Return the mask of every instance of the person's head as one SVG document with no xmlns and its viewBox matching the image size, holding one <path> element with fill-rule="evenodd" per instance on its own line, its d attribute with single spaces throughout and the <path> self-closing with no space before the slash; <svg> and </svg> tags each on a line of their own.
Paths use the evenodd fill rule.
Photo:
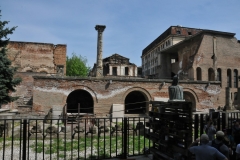
<svg viewBox="0 0 240 160">
<path fill-rule="evenodd" d="M 200 142 L 203 144 L 208 144 L 209 142 L 209 138 L 207 134 L 202 134 L 200 138 Z"/>
<path fill-rule="evenodd" d="M 219 140 L 223 140 L 224 138 L 224 132 L 222 131 L 217 131 L 216 134 L 216 139 Z"/>
</svg>

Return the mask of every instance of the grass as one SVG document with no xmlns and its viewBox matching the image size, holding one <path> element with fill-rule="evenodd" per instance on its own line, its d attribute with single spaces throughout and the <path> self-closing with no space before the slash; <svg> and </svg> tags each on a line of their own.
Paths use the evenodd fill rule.
<svg viewBox="0 0 240 160">
<path fill-rule="evenodd" d="M 91 156 L 98 156 L 98 155 L 105 158 L 110 158 L 110 153 L 116 156 L 122 153 L 122 137 L 118 136 L 119 137 L 115 137 L 105 136 L 105 141 L 103 137 L 92 136 L 94 137 L 90 137 L 75 139 L 71 140 L 57 139 L 53 139 L 50 144 L 50 142 L 46 143 L 40 142 L 34 143 L 30 146 L 36 153 L 40 153 L 44 152 L 44 154 L 58 154 L 59 158 L 63 157 L 66 155 L 63 153 L 70 151 L 76 155 L 77 158 L 78 153 L 82 158 L 82 156 L 88 158 Z M 144 142 L 144 136 L 139 136 L 141 137 L 135 136 L 129 136 L 128 145 L 128 151 L 129 155 L 136 154 L 142 154 L 142 151 L 146 145 L 147 146 L 152 143 L 147 139 L 146 138 Z M 145 141 L 145 145 L 144 144 Z"/>
</svg>

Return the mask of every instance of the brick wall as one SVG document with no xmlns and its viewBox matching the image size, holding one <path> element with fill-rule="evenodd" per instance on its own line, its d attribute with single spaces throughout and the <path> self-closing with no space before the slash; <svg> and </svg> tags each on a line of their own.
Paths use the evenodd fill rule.
<svg viewBox="0 0 240 160">
<path fill-rule="evenodd" d="M 171 81 L 140 79 L 128 79 L 123 80 L 119 79 L 111 79 L 113 83 L 109 83 L 110 79 L 102 78 L 87 78 L 83 79 L 64 77 L 66 78 L 58 77 L 34 77 L 33 102 L 33 110 L 35 111 L 48 113 L 46 112 L 53 106 L 59 106 L 59 110 L 66 104 L 66 100 L 68 96 L 72 91 L 80 89 L 86 91 L 90 93 L 93 99 L 94 105 L 94 114 L 99 115 L 106 114 L 110 113 L 112 104 L 124 104 L 125 99 L 128 94 L 133 91 L 138 91 L 144 94 L 148 102 L 149 101 L 161 98 L 168 98 L 168 88 L 171 84 Z M 196 106 L 197 110 L 201 110 L 211 108 L 216 108 L 220 105 L 225 105 L 219 103 L 217 98 L 220 94 L 219 90 L 221 89 L 219 83 L 214 83 L 206 89 L 207 82 L 181 81 L 180 85 L 183 86 L 185 92 L 192 94 L 196 102 Z M 163 86 L 163 82 L 165 82 Z"/>
</svg>

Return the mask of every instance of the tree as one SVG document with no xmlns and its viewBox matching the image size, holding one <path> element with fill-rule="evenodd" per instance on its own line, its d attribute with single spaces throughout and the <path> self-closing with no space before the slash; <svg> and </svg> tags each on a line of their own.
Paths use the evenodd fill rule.
<svg viewBox="0 0 240 160">
<path fill-rule="evenodd" d="M 90 69 L 91 68 L 86 66 L 87 60 L 86 58 L 81 56 L 81 55 L 78 56 L 74 53 L 72 53 L 72 57 L 69 58 L 67 55 L 66 68 L 66 75 L 69 76 L 81 76 L 86 77 L 88 74 L 90 70 Z"/>
<path fill-rule="evenodd" d="M 13 32 L 16 28 L 17 27 L 8 28 L 4 26 L 10 22 L 8 21 L 1 21 L 1 14 L 0 15 L 0 106 L 1 108 L 1 104 L 6 104 L 13 101 L 17 99 L 19 97 L 13 97 L 9 94 L 12 92 L 15 92 L 15 88 L 19 83 L 20 85 L 21 79 L 19 78 L 14 78 L 14 73 L 16 72 L 17 68 L 13 67 L 11 67 L 11 61 L 8 59 L 7 54 L 7 48 L 6 48 L 9 41 L 9 38 L 7 38 L 8 35 L 13 33 Z M 0 12 L 1 13 L 1 9 Z"/>
</svg>

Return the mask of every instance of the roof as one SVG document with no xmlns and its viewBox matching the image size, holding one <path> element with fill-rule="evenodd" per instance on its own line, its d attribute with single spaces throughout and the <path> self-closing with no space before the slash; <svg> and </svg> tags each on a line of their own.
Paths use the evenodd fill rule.
<svg viewBox="0 0 240 160">
<path fill-rule="evenodd" d="M 159 36 L 144 49 L 143 48 L 142 55 L 143 55 L 148 51 L 151 49 L 157 44 L 166 38 L 170 35 L 173 35 L 171 32 L 171 29 L 175 27 L 178 28 L 190 29 L 193 30 L 191 29 L 198 30 L 202 30 L 200 29 L 187 27 L 177 26 L 171 26 Z M 183 35 L 178 35 L 176 36 L 182 37 L 186 37 Z M 173 34 L 175 35 L 177 34 Z"/>
<path fill-rule="evenodd" d="M 151 49 L 160 42 L 166 38 L 170 35 L 174 35 L 172 34 L 171 33 L 171 28 L 175 27 L 189 29 L 193 29 L 201 31 L 195 34 L 190 36 L 176 35 L 177 36 L 185 37 L 186 39 L 182 41 L 189 40 L 187 39 L 192 38 L 194 37 L 200 33 L 207 33 L 222 35 L 231 36 L 235 36 L 235 33 L 219 31 L 214 30 L 202 29 L 191 28 L 187 27 L 175 26 L 171 26 L 157 38 L 151 43 L 142 51 L 142 55 L 143 55 L 148 51 Z M 172 47 L 168 47 L 170 48 L 164 49 L 167 50 Z M 176 44 L 182 43 L 180 42 Z"/>
<path fill-rule="evenodd" d="M 129 61 L 129 58 L 127 58 L 116 53 L 112 55 L 103 59 L 104 60 L 105 60 L 112 57 L 114 58 L 116 57 L 120 58 L 119 57 L 122 59 L 128 59 Z"/>
<path fill-rule="evenodd" d="M 208 33 L 215 35 L 223 35 L 233 37 L 235 36 L 235 33 L 226 32 L 211 30 L 207 30 L 205 29 L 200 32 L 190 37 L 188 37 L 184 40 L 176 44 L 169 47 L 170 48 L 166 48 L 166 49 L 161 51 L 161 53 L 168 53 L 174 50 L 182 44 L 184 44 L 184 43 L 193 39 L 198 36 L 203 34 Z"/>
</svg>

